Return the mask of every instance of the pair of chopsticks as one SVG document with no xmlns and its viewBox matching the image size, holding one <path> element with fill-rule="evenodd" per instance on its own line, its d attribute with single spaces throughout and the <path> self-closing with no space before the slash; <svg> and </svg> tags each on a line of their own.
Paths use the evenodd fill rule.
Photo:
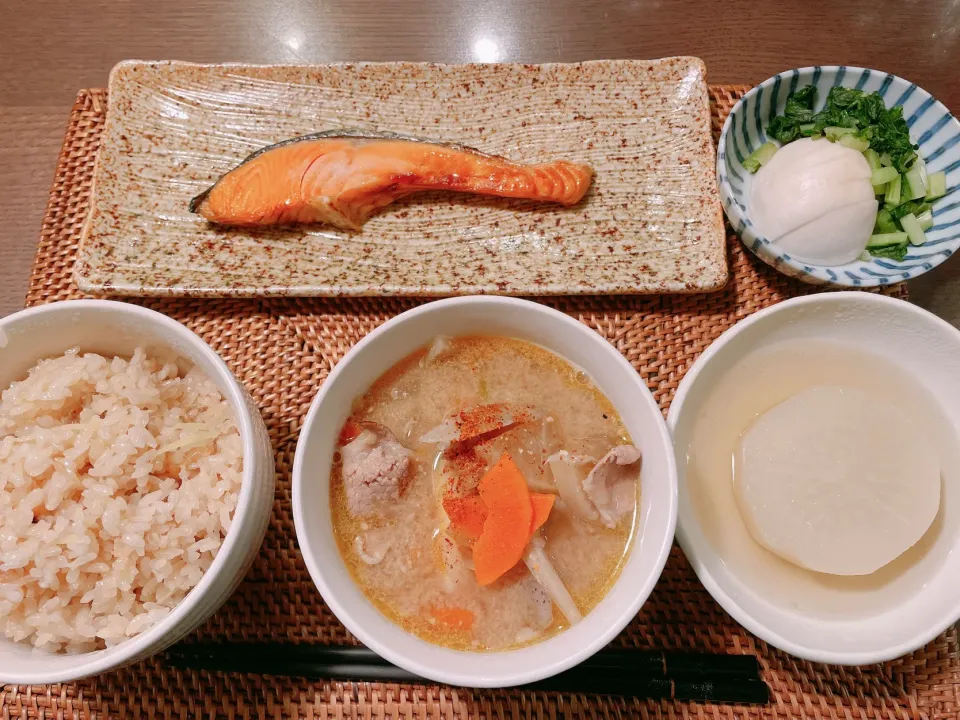
<svg viewBox="0 0 960 720">
<path fill-rule="evenodd" d="M 766 704 L 769 700 L 769 689 L 761 678 L 759 664 L 753 655 L 718 655 L 609 648 L 599 652 L 579 665 L 553 677 L 524 686 L 524 690 L 548 691 L 671 700 L 745 704 Z M 395 666 L 364 647 L 288 644 L 180 644 L 167 651 L 167 662 L 174 667 L 200 670 L 285 676 L 351 682 L 418 684 L 435 684 Z"/>
</svg>

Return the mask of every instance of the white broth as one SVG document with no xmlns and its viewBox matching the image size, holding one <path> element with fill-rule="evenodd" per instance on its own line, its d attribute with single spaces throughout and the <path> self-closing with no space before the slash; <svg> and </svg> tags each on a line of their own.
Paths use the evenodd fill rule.
<svg viewBox="0 0 960 720">
<path fill-rule="evenodd" d="M 943 470 L 950 473 L 957 450 L 951 424 L 943 417 L 934 400 L 912 376 L 887 359 L 844 343 L 808 339 L 781 341 L 748 355 L 718 380 L 697 414 L 687 452 L 686 478 L 691 500 L 705 535 L 722 561 L 750 590 L 776 606 L 792 609 L 807 616 L 828 620 L 855 619 L 884 612 L 920 591 L 943 562 L 943 548 L 935 543 L 943 528 L 943 508 L 919 541 L 894 560 L 867 575 L 838 575 L 810 571 L 775 554 L 754 540 L 742 513 L 736 484 L 741 481 L 738 455 L 742 436 L 770 409 L 808 389 L 831 385 L 869 392 L 871 397 L 896 409 L 930 440 Z"/>
<path fill-rule="evenodd" d="M 331 513 L 339 551 L 357 585 L 386 617 L 424 640 L 454 649 L 496 650 L 533 644 L 569 626 L 571 614 L 588 614 L 617 579 L 635 531 L 640 488 L 638 464 L 616 466 L 607 453 L 633 443 L 616 411 L 583 372 L 539 346 L 513 339 L 477 336 L 443 339 L 402 359 L 357 399 L 343 432 L 331 476 Z M 476 497 L 492 467 L 507 455 L 520 472 L 530 493 L 553 497 L 553 505 L 540 531 L 534 527 L 522 559 L 489 584 L 479 584 L 472 550 L 479 541 L 446 515 L 444 497 Z M 590 479 L 601 478 L 601 466 L 610 471 L 602 478 L 617 483 L 632 482 L 629 508 L 621 505 L 615 526 L 598 516 L 588 520 L 576 514 L 558 491 L 548 458 L 560 453 L 581 463 L 579 481 L 590 490 L 588 502 L 612 502 L 607 494 L 594 495 Z M 563 612 L 554 585 L 531 573 L 530 548 L 542 539 L 545 556 L 577 608 Z M 495 431 L 477 419 L 482 413 L 506 418 Z M 424 441 L 457 431 L 459 441 Z M 474 420 L 477 436 L 468 440 L 467 416 Z M 358 476 L 373 466 L 381 476 Z M 481 532 L 491 532 L 489 519 Z"/>
</svg>

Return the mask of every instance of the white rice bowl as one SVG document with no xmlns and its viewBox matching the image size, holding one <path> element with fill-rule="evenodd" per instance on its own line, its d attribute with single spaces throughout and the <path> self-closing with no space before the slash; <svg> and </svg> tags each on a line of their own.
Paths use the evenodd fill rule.
<svg viewBox="0 0 960 720">
<path fill-rule="evenodd" d="M 231 409 L 212 380 L 195 368 L 181 376 L 175 364 L 156 361 L 138 349 L 130 360 L 74 351 L 39 363 L 0 395 L 0 629 L 5 638 L 49 651 L 77 653 L 113 646 L 146 630 L 169 613 L 200 580 L 213 561 L 230 526 L 241 484 L 243 447 Z"/>
</svg>

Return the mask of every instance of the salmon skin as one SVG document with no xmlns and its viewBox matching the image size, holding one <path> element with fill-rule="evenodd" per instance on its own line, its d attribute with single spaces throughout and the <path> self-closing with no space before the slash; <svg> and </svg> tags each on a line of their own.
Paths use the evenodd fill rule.
<svg viewBox="0 0 960 720">
<path fill-rule="evenodd" d="M 399 135 L 336 130 L 294 138 L 258 150 L 190 202 L 189 210 L 214 223 L 235 226 L 254 226 L 305 223 L 323 223 L 354 232 L 377 210 L 402 197 L 421 191 L 442 190 L 559 203 L 568 206 L 580 201 L 589 187 L 593 173 L 589 166 L 562 161 L 539 164 L 520 164 L 464 146 L 428 142 Z"/>
</svg>

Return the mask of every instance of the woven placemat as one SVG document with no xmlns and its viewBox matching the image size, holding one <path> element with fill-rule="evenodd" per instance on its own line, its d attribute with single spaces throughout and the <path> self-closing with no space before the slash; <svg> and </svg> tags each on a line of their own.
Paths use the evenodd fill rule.
<svg viewBox="0 0 960 720">
<path fill-rule="evenodd" d="M 680 551 L 676 547 L 650 600 L 616 642 L 624 646 L 758 654 L 772 694 L 771 705 L 761 708 L 644 701 L 513 690 L 480 691 L 437 687 L 313 682 L 271 677 L 176 670 L 166 666 L 163 656 L 82 682 L 48 686 L 5 686 L 0 695 L 0 718 L 330 718 L 622 718 L 644 716 L 679 718 L 956 718 L 960 712 L 960 652 L 955 628 L 906 658 L 879 666 L 840 668 L 799 661 L 766 646 L 733 622 L 703 589 Z M 257 562 L 235 594 L 193 639 L 338 643 L 355 641 L 325 606 L 309 577 L 296 546 L 289 481 L 297 430 L 320 383 L 346 350 L 378 324 L 419 301 L 402 299 L 302 300 L 146 300 L 138 301 L 182 321 L 209 342 L 256 398 L 276 451 L 278 486 L 271 525 Z M 729 245 L 732 279 L 725 291 L 708 295 L 651 297 L 558 298 L 548 301 L 600 332 L 631 361 L 666 410 L 681 376 L 700 352 L 732 323 L 761 308 L 814 289 L 783 277 L 751 257 L 731 235 Z M 74 108 L 57 170 L 27 299 L 27 305 L 81 297 L 70 279 L 106 107 L 104 91 L 81 91 Z M 712 87 L 714 133 L 747 87 Z M 902 287 L 884 291 L 903 297 Z"/>
</svg>

